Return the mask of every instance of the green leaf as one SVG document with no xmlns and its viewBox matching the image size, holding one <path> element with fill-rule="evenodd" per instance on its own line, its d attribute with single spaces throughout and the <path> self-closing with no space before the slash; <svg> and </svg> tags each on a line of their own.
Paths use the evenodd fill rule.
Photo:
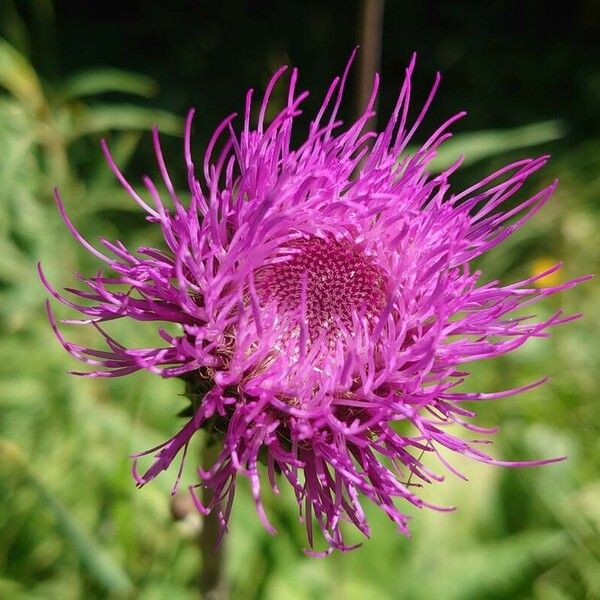
<svg viewBox="0 0 600 600">
<path fill-rule="evenodd" d="M 90 177 L 88 185 L 89 198 L 85 205 L 89 208 L 91 197 L 98 196 L 104 197 L 107 191 L 110 194 L 116 190 L 114 175 L 106 163 L 104 156 L 101 152 L 97 152 L 97 164 Z M 142 133 L 137 131 L 133 132 L 126 131 L 112 137 L 110 143 L 111 156 L 123 171 L 131 159 L 138 145 Z M 129 206 L 129 201 L 124 204 Z"/>
<path fill-rule="evenodd" d="M 531 581 L 533 575 L 559 560 L 569 551 L 568 539 L 563 531 L 530 531 L 486 544 L 478 544 L 436 562 L 434 554 L 427 558 L 431 565 L 429 578 L 416 584 L 409 598 L 443 598 L 447 600 L 468 600 L 472 598 L 487 598 L 491 597 L 512 598 L 526 581 Z"/>
<path fill-rule="evenodd" d="M 29 264 L 26 257 L 10 240 L 0 238 L 0 279 L 11 283 L 22 282 L 26 280 L 28 276 Z"/>
<path fill-rule="evenodd" d="M 31 110 L 37 112 L 45 108 L 46 102 L 42 87 L 34 69 L 23 55 L 1 37 L 0 39 L 0 85 Z"/>
<path fill-rule="evenodd" d="M 31 45 L 28 33 L 28 28 L 16 5 L 15 0 L 4 0 L 4 2 L 0 2 L 0 24 L 2 31 L 2 35 L 19 51 L 25 55 L 30 55 Z"/>
<path fill-rule="evenodd" d="M 166 111 L 150 109 L 128 105 L 97 105 L 83 108 L 74 113 L 72 126 L 64 133 L 65 137 L 71 141 L 82 136 L 97 133 L 104 133 L 111 130 L 148 130 L 155 126 L 159 127 L 162 133 L 174 135 L 181 135 L 183 122 L 180 118 Z"/>
<path fill-rule="evenodd" d="M 67 100 L 111 92 L 118 92 L 136 95 L 144 97 L 152 97 L 158 90 L 158 85 L 153 79 L 133 72 L 115 69 L 99 69 L 97 70 L 88 70 L 69 77 L 62 86 L 60 95 L 63 100 Z"/>
<path fill-rule="evenodd" d="M 84 530 L 55 495 L 47 488 L 37 473 L 30 467 L 22 450 L 15 444 L 8 440 L 0 440 L 0 456 L 14 466 L 19 468 L 21 473 L 39 496 L 45 509 L 52 513 L 58 530 L 73 547 L 82 563 L 89 571 L 92 576 L 111 593 L 121 596 L 126 596 L 132 594 L 133 586 L 127 574 L 121 567 L 88 532 Z"/>
<path fill-rule="evenodd" d="M 460 155 L 464 155 L 463 165 L 469 165 L 484 159 L 510 151 L 546 143 L 561 138 L 565 132 L 565 127 L 561 121 L 554 120 L 530 124 L 522 127 L 504 130 L 485 130 L 457 135 L 445 142 L 438 150 L 435 158 L 431 161 L 430 166 L 433 171 L 440 171 L 452 164 Z"/>
</svg>

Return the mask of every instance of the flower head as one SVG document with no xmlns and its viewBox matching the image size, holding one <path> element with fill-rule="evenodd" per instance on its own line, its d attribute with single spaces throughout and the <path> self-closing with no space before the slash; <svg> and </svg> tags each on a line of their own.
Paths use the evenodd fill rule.
<svg viewBox="0 0 600 600">
<path fill-rule="evenodd" d="M 210 469 L 199 469 L 200 485 L 213 491 L 207 506 L 194 494 L 199 511 L 216 510 L 225 531 L 238 475 L 248 477 L 260 520 L 273 531 L 260 501 L 267 481 L 276 494 L 279 481 L 287 481 L 294 490 L 312 550 L 315 523 L 331 549 L 348 549 L 339 526 L 346 519 L 368 536 L 369 530 L 361 504 L 364 497 L 377 504 L 404 533 L 409 533 L 402 502 L 427 507 L 410 482 L 442 479 L 422 463 L 423 454 L 435 454 L 444 466 L 456 472 L 439 450 L 448 450 L 491 464 L 541 464 L 548 461 L 506 463 L 495 460 L 476 443 L 457 437 L 445 427 L 453 423 L 478 432 L 489 431 L 469 423 L 474 414 L 463 402 L 510 396 L 543 382 L 493 393 L 469 393 L 453 390 L 466 377 L 462 364 L 507 353 L 567 319 L 559 312 L 540 322 L 514 314 L 516 310 L 577 282 L 538 289 L 534 281 L 559 268 L 559 264 L 536 277 L 506 285 L 484 281 L 481 273 L 470 268 L 471 261 L 507 238 L 545 204 L 556 186 L 554 182 L 528 199 L 504 208 L 529 177 L 546 163 L 547 156 L 514 162 L 465 190 L 452 192 L 450 180 L 460 161 L 436 175 L 427 166 L 461 112 L 448 120 L 417 150 L 409 153 L 406 148 L 433 99 L 440 76 L 413 124 L 408 118 L 413 57 L 391 117 L 380 134 L 365 131 L 377 96 L 378 78 L 364 115 L 345 129 L 337 116 L 349 68 L 333 81 L 302 145 L 291 147 L 292 127 L 307 93 L 296 94 L 297 70 L 291 72 L 286 106 L 268 126 L 264 121 L 270 95 L 285 69 L 274 74 L 261 101 L 256 128 L 251 127 L 252 90 L 247 95 L 241 133 L 234 131 L 234 114 L 220 123 L 207 147 L 199 177 L 190 150 L 193 111 L 185 126 L 185 154 L 190 194 L 186 204 L 180 200 L 168 174 L 156 130 L 153 138 L 160 174 L 169 196 L 169 208 L 149 178 L 144 178 L 148 202 L 123 177 L 104 144 L 107 161 L 124 188 L 162 230 L 164 247 L 129 250 L 121 243 L 101 239 L 102 251 L 85 241 L 71 223 L 57 194 L 58 207 L 73 236 L 107 266 L 112 274 L 81 279 L 83 289 L 69 289 L 75 300 L 65 298 L 40 276 L 54 297 L 76 310 L 104 337 L 106 349 L 86 348 L 65 340 L 49 314 L 58 338 L 72 355 L 95 368 L 87 376 L 112 378 L 144 369 L 163 376 L 185 378 L 194 413 L 174 438 L 147 453 L 155 457 L 143 475 L 133 468 L 138 485 L 144 485 L 170 466 L 201 427 L 218 439 L 222 451 Z M 156 348 L 129 348 L 108 335 L 100 324 L 118 318 L 178 324 L 177 336 L 158 328 Z M 412 433 L 399 433 L 398 422 L 409 423 Z"/>
</svg>

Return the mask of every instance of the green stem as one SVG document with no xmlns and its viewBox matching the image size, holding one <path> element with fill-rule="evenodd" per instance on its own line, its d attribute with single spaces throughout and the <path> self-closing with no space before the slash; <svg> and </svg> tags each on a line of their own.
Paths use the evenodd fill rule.
<svg viewBox="0 0 600 600">
<path fill-rule="evenodd" d="M 217 543 L 220 531 L 220 527 L 215 512 L 203 518 L 203 525 L 198 541 L 201 554 L 202 564 L 199 581 L 200 589 L 203 598 L 207 600 L 224 600 L 227 596 L 223 579 L 224 563 L 224 541 L 217 549 Z M 201 460 L 205 468 L 213 464 L 219 453 L 219 445 L 214 443 L 210 445 L 207 438 L 202 453 Z M 202 499 L 205 506 L 210 502 L 212 491 L 204 489 L 202 493 Z"/>
</svg>

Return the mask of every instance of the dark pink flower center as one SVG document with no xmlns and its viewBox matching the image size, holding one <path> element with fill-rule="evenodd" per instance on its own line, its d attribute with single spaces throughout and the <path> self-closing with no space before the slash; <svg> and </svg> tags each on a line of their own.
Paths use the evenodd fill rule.
<svg viewBox="0 0 600 600">
<path fill-rule="evenodd" d="M 372 324 L 385 305 L 387 281 L 385 274 L 372 258 L 356 245 L 348 241 L 339 242 L 335 240 L 314 237 L 294 242 L 290 247 L 288 259 L 259 269 L 255 275 L 255 284 L 260 301 L 265 304 L 276 301 L 280 314 L 300 315 L 304 286 L 306 290 L 306 315 L 310 338 L 314 340 L 322 331 L 328 335 L 335 333 L 340 323 L 351 331 L 353 314 L 365 317 Z"/>
</svg>

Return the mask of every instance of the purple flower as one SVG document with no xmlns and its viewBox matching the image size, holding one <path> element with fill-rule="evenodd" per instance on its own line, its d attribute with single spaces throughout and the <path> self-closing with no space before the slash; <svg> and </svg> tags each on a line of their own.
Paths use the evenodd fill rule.
<svg viewBox="0 0 600 600">
<path fill-rule="evenodd" d="M 286 107 L 268 124 L 264 121 L 270 97 L 285 68 L 274 74 L 261 101 L 256 128 L 251 127 L 252 89 L 247 94 L 241 133 L 236 133 L 232 114 L 218 126 L 207 147 L 199 178 L 190 151 L 193 110 L 185 126 L 185 151 L 190 197 L 186 205 L 180 200 L 168 175 L 156 130 L 153 137 L 158 166 L 172 206 L 168 209 L 150 178 L 144 178 L 148 202 L 126 181 L 103 144 L 108 163 L 121 184 L 162 230 L 165 247 L 129 250 L 121 243 L 100 239 L 103 251 L 92 246 L 76 231 L 56 193 L 59 210 L 72 235 L 107 266 L 112 274 L 80 279 L 82 289 L 67 289 L 73 300 L 61 295 L 41 276 L 52 296 L 86 316 L 79 323 L 93 325 L 105 340 L 105 350 L 87 348 L 65 340 L 50 313 L 51 324 L 67 352 L 94 368 L 87 377 L 116 377 L 145 369 L 162 376 L 184 378 L 192 405 L 191 418 L 175 436 L 158 447 L 135 456 L 134 476 L 141 487 L 169 467 L 201 427 L 218 440 L 221 450 L 212 468 L 198 470 L 201 483 L 191 489 L 200 512 L 216 511 L 225 532 L 238 474 L 248 478 L 260 520 L 274 533 L 260 501 L 267 481 L 275 494 L 280 481 L 288 481 L 294 491 L 313 555 L 313 526 L 317 524 L 330 550 L 350 548 L 342 539 L 341 521 L 350 521 L 367 537 L 370 531 L 360 502 L 366 497 L 380 507 L 405 535 L 409 532 L 402 500 L 419 507 L 430 506 L 416 495 L 414 484 L 443 479 L 422 464 L 424 453 L 435 454 L 444 467 L 461 476 L 444 458 L 444 449 L 493 465 L 542 464 L 556 459 L 514 464 L 495 460 L 481 449 L 481 442 L 458 438 L 446 428 L 456 423 L 477 434 L 494 432 L 469 423 L 474 414 L 464 403 L 509 396 L 541 384 L 545 380 L 492 394 L 453 391 L 464 379 L 463 363 L 506 354 L 533 337 L 545 336 L 550 326 L 572 320 L 559 312 L 540 322 L 515 311 L 581 280 L 539 290 L 532 284 L 560 266 L 518 283 L 484 282 L 480 272 L 471 270 L 470 262 L 508 237 L 543 207 L 556 187 L 556 181 L 517 205 L 511 198 L 547 160 L 547 156 L 513 162 L 463 191 L 451 191 L 450 179 L 461 160 L 435 176 L 426 168 L 461 112 L 449 119 L 413 154 L 406 150 L 438 88 L 439 76 L 413 124 L 408 119 L 413 56 L 392 115 L 381 133 L 365 132 L 377 96 L 378 78 L 364 115 L 345 129 L 337 116 L 350 65 L 331 85 L 302 145 L 291 147 L 292 127 L 307 93 L 296 94 L 297 70 L 291 72 Z M 178 324 L 177 336 L 159 327 L 156 348 L 129 348 L 107 335 L 100 323 L 121 318 Z M 137 473 L 135 461 L 148 453 L 154 460 L 144 474 Z M 213 498 L 205 507 L 194 489 L 208 487 Z M 411 433 L 398 433 L 395 423 L 409 423 Z"/>
</svg>

